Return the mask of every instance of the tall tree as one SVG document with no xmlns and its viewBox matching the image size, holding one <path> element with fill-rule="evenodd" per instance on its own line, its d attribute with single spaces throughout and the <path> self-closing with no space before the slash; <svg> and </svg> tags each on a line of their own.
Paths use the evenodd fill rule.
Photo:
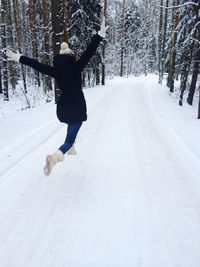
<svg viewBox="0 0 200 267">
<path fill-rule="evenodd" d="M 171 49 L 170 62 L 168 78 L 168 85 L 170 89 L 170 92 L 174 92 L 174 87 L 175 73 L 176 55 L 177 36 L 177 28 L 179 16 L 178 14 L 178 10 L 176 7 L 179 5 L 180 1 L 181 0 L 173 0 L 173 4 L 174 8 L 172 10 L 172 40 Z"/>
<path fill-rule="evenodd" d="M 7 13 L 7 7 L 8 1 L 6 0 L 1 0 L 1 35 L 2 47 L 5 48 L 7 47 L 7 31 L 6 26 L 7 28 L 7 19 L 6 21 Z M 3 59 L 2 73 L 3 85 L 3 91 L 4 99 L 5 101 L 9 101 L 8 83 L 8 72 L 7 61 L 4 56 Z"/>
<path fill-rule="evenodd" d="M 159 83 L 163 84 L 162 83 L 163 77 L 165 69 L 166 53 L 166 41 L 167 35 L 168 17 L 168 12 L 169 0 L 160 0 L 160 6 L 159 11 L 160 9 L 159 26 L 159 33 L 158 31 L 159 37 L 158 43 L 159 49 L 159 63 L 158 67 L 159 71 Z"/>
<path fill-rule="evenodd" d="M 193 42 L 195 42 L 193 48 L 194 46 L 193 57 L 193 62 L 194 62 L 193 66 L 192 79 L 187 100 L 188 104 L 192 105 L 195 91 L 197 82 L 197 78 L 199 74 L 200 58 L 200 1 L 198 1 L 198 5 L 194 7 L 196 15 L 196 21 L 194 29 Z"/>
<path fill-rule="evenodd" d="M 123 76 L 124 62 L 124 31 L 125 15 L 125 6 L 126 2 L 127 1 L 123 0 L 122 5 L 122 21 L 121 36 L 121 61 L 120 74 L 121 78 Z"/>
<path fill-rule="evenodd" d="M 51 40 L 50 35 L 51 37 L 50 25 L 49 13 L 50 11 L 50 4 L 48 1 L 44 0 L 42 0 L 42 13 L 43 29 L 44 29 L 43 33 L 44 37 L 44 57 L 43 61 L 44 63 L 49 65 L 51 60 L 51 46 L 50 44 Z M 44 76 L 44 92 L 47 93 L 47 97 L 46 101 L 48 102 L 49 100 L 48 96 L 48 92 L 53 90 L 52 85 L 51 78 L 47 76 Z"/>
<path fill-rule="evenodd" d="M 102 53 L 102 83 L 101 81 L 102 85 L 105 85 L 105 56 L 106 42 L 107 41 L 103 40 Z M 104 10 L 103 12 L 106 19 L 107 17 L 107 0 L 104 0 Z M 97 73 L 99 72 L 97 69 Z"/>
<path fill-rule="evenodd" d="M 163 36 L 163 0 L 160 0 L 160 10 L 159 27 L 159 41 L 160 39 L 159 46 L 159 83 L 162 83 L 163 75 L 163 57 L 162 59 L 163 53 L 163 41 L 164 43 Z"/>
<path fill-rule="evenodd" d="M 13 12 L 15 27 L 16 31 L 15 38 L 15 44 L 17 51 L 22 52 L 21 49 L 22 31 L 21 26 L 22 26 L 20 22 L 20 14 L 21 10 L 19 9 L 20 3 L 19 4 L 18 0 L 13 0 Z M 24 92 L 27 93 L 27 84 L 26 77 L 25 68 L 22 64 L 21 68 L 23 83 L 24 88 Z"/>
<path fill-rule="evenodd" d="M 199 93 L 199 97 L 198 110 L 198 114 L 197 118 L 200 119 L 200 84 L 198 89 Z"/>
<path fill-rule="evenodd" d="M 28 8 L 29 19 L 31 31 L 32 49 L 32 54 L 34 58 L 38 59 L 38 48 L 37 35 L 36 18 L 36 4 L 34 0 L 29 0 L 29 10 Z M 34 71 L 35 75 L 35 85 L 40 86 L 40 76 L 38 71 Z"/>
<path fill-rule="evenodd" d="M 0 94 L 3 94 L 2 79 L 1 70 L 1 66 L 0 68 Z"/>
<path fill-rule="evenodd" d="M 51 8 L 52 26 L 52 30 L 53 36 L 52 34 L 53 42 L 53 52 L 54 54 L 58 54 L 60 49 L 60 45 L 63 40 L 64 42 L 64 10 L 65 0 L 59 0 L 57 1 L 51 0 Z M 60 95 L 61 93 L 59 88 L 56 83 L 55 86 L 55 101 L 57 104 Z"/>
</svg>

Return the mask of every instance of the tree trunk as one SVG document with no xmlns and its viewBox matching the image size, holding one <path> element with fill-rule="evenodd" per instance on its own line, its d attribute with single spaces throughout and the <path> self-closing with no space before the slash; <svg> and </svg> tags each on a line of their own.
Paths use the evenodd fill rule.
<svg viewBox="0 0 200 267">
<path fill-rule="evenodd" d="M 103 40 L 102 55 L 102 75 L 101 84 L 104 85 L 105 85 L 105 54 L 106 46 L 106 42 L 107 41 Z M 107 0 L 104 0 L 104 15 L 106 19 L 107 16 Z"/>
<path fill-rule="evenodd" d="M 15 35 L 16 41 L 16 48 L 21 54 L 21 46 L 20 48 L 21 42 L 21 25 L 19 19 L 20 12 L 19 11 L 19 2 L 18 4 L 17 0 L 13 0 L 14 19 L 15 23 L 16 31 L 16 37 Z M 22 64 L 21 66 L 22 78 L 23 80 L 24 92 L 27 93 L 27 86 L 26 77 L 25 68 Z"/>
<path fill-rule="evenodd" d="M 63 0 L 56 1 L 52 0 L 51 1 L 51 7 L 52 17 L 52 21 L 53 41 L 53 50 L 54 54 L 59 54 L 60 46 L 61 43 L 64 38 L 63 25 L 64 19 L 63 4 Z"/>
<path fill-rule="evenodd" d="M 200 62 L 200 49 L 199 44 L 198 44 L 194 46 L 195 51 L 194 52 L 195 56 L 194 57 L 194 61 L 193 70 L 192 79 L 189 91 L 189 94 L 187 100 L 188 104 L 192 105 L 193 104 L 193 100 L 195 92 L 197 80 L 199 72 Z M 197 8 L 196 9 L 196 30 L 194 34 L 194 39 L 197 39 L 198 42 L 200 42 L 200 18 L 199 14 L 200 8 L 200 1 L 199 4 Z"/>
<path fill-rule="evenodd" d="M 162 83 L 162 81 L 165 69 L 166 52 L 165 48 L 166 42 L 167 24 L 168 12 L 168 8 L 167 8 L 169 5 L 169 0 L 166 0 L 165 8 L 166 6 L 164 18 L 163 33 L 162 48 L 162 56 L 161 60 L 162 60 L 161 64 L 162 72 L 162 77 L 160 77 Z"/>
<path fill-rule="evenodd" d="M 163 30 L 163 40 L 162 55 L 162 67 L 163 73 L 162 73 L 164 76 L 165 66 L 166 54 L 165 47 L 167 31 L 167 22 L 168 12 L 169 0 L 166 0 L 165 6 L 166 6 L 165 12 L 165 16 Z"/>
<path fill-rule="evenodd" d="M 2 81 L 1 68 L 0 69 L 0 94 L 3 94 Z"/>
<path fill-rule="evenodd" d="M 184 57 L 183 66 L 181 77 L 181 81 L 180 86 L 181 92 L 180 96 L 179 105 L 182 106 L 183 102 L 183 97 L 184 93 L 186 90 L 187 81 L 188 77 L 190 64 L 189 59 L 189 55 L 187 55 Z"/>
<path fill-rule="evenodd" d="M 7 47 L 7 43 L 6 34 L 7 36 L 6 29 L 6 24 L 7 26 L 6 20 L 7 4 L 7 0 L 2 0 L 1 3 L 1 23 L 2 21 L 1 28 L 1 33 L 2 47 L 6 48 Z M 2 75 L 3 83 L 3 89 L 4 101 L 9 101 L 8 83 L 8 74 L 7 65 L 7 61 L 4 56 L 3 61 Z"/>
<path fill-rule="evenodd" d="M 64 0 L 59 0 L 57 1 L 51 0 L 51 5 L 52 23 L 52 28 L 53 34 L 52 38 L 53 44 L 53 50 L 54 54 L 58 54 L 60 49 L 60 45 L 62 41 L 63 39 L 64 41 L 64 33 L 63 29 L 64 25 L 63 26 L 64 20 L 64 8 L 63 10 L 64 4 Z M 57 103 L 59 98 L 61 94 L 61 92 L 56 83 L 55 86 L 55 103 Z M 66 39 L 65 41 L 67 41 Z M 66 17 L 66 14 L 65 15 Z"/>
<path fill-rule="evenodd" d="M 124 60 L 124 28 L 125 12 L 125 0 L 123 0 L 122 9 L 122 29 L 121 44 L 121 63 L 120 72 L 120 76 L 123 77 Z"/>
<path fill-rule="evenodd" d="M 200 85 L 199 88 L 199 97 L 198 110 L 198 115 L 197 119 L 200 119 Z"/>
<path fill-rule="evenodd" d="M 159 27 L 159 83 L 162 84 L 163 74 L 163 63 L 162 58 L 163 50 L 162 52 L 163 46 L 163 7 L 162 9 L 163 4 L 163 0 L 160 0 L 160 10 Z"/>
<path fill-rule="evenodd" d="M 44 63 L 49 65 L 50 63 L 50 58 L 51 54 L 50 51 L 50 38 L 49 21 L 49 14 L 50 8 L 48 3 L 46 0 L 42 0 L 42 13 L 44 29 L 44 46 L 45 50 L 44 57 Z M 45 76 L 44 79 L 44 92 L 47 93 L 53 90 L 52 86 L 51 77 Z M 49 102 L 48 97 L 48 93 L 47 95 L 47 100 L 45 101 Z"/>
<path fill-rule="evenodd" d="M 176 28 L 178 24 L 178 20 L 179 18 L 178 14 L 178 10 L 174 8 L 173 10 L 172 21 L 173 32 L 172 33 L 172 46 L 170 60 L 170 66 L 168 80 L 168 84 L 170 88 L 170 92 L 174 92 L 174 88 L 175 72 L 176 56 L 176 52 L 177 36 L 177 32 Z M 175 6 L 179 5 L 180 1 L 181 0 L 173 0 L 173 6 Z"/>
<path fill-rule="evenodd" d="M 100 77 L 99 64 L 96 68 L 96 85 L 99 85 L 100 83 Z"/>
<path fill-rule="evenodd" d="M 102 56 L 102 75 L 101 84 L 104 85 L 105 85 L 105 50 L 106 42 L 104 39 L 103 41 Z"/>
<path fill-rule="evenodd" d="M 66 1 L 64 1 L 63 4 L 63 12 L 64 20 L 63 24 L 64 28 L 63 30 L 64 34 L 64 39 L 62 39 L 66 42 L 68 42 L 68 37 L 69 39 L 68 34 L 68 14 Z"/>
<path fill-rule="evenodd" d="M 189 91 L 188 99 L 187 100 L 188 104 L 192 105 L 193 104 L 193 100 L 195 92 L 196 87 L 197 79 L 199 72 L 199 65 L 200 57 L 200 53 L 196 53 L 198 54 L 198 58 L 197 56 L 196 58 L 193 69 L 192 79 Z"/>
<path fill-rule="evenodd" d="M 33 0 L 29 0 L 29 7 L 28 11 L 30 24 L 31 31 L 32 45 L 33 57 L 37 59 L 38 59 L 38 50 L 37 39 L 36 22 L 36 18 L 35 1 Z M 40 76 L 38 71 L 34 71 L 35 77 L 35 85 L 39 86 L 40 88 Z"/>
</svg>

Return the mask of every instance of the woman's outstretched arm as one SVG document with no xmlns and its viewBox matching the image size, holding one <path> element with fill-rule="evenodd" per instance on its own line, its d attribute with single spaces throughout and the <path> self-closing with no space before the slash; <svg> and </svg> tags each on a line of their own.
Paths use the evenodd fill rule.
<svg viewBox="0 0 200 267">
<path fill-rule="evenodd" d="M 54 68 L 52 66 L 41 63 L 36 60 L 33 59 L 22 55 L 18 53 L 14 53 L 14 52 L 7 50 L 6 54 L 8 58 L 8 60 L 13 60 L 20 63 L 24 64 L 31 67 L 36 70 L 42 73 L 52 77 L 56 77 L 55 76 Z"/>
<path fill-rule="evenodd" d="M 29 66 L 38 71 L 41 73 L 45 74 L 52 77 L 56 77 L 55 76 L 54 68 L 52 66 L 38 62 L 38 61 L 25 56 L 21 56 L 19 62 L 28 66 Z"/>
</svg>

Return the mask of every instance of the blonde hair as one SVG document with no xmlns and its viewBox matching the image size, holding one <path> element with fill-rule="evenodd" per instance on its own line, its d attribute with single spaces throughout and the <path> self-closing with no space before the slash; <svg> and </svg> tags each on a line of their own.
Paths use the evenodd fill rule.
<svg viewBox="0 0 200 267">
<path fill-rule="evenodd" d="M 60 54 L 67 54 L 74 55 L 73 51 L 69 48 L 69 46 L 66 42 L 62 42 L 61 45 Z"/>
</svg>

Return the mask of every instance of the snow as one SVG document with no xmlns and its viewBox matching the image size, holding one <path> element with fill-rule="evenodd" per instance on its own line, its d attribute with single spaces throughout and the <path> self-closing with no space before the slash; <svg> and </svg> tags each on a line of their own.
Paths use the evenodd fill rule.
<svg viewBox="0 0 200 267">
<path fill-rule="evenodd" d="M 200 124 L 196 117 L 196 110 L 190 106 L 179 107 L 169 95 L 166 87 L 157 84 L 157 77 L 151 76 L 126 79 L 118 78 L 111 81 L 104 87 L 100 86 L 85 90 L 88 106 L 88 121 L 84 123 L 76 142 L 77 156 L 66 156 L 65 161 L 56 166 L 51 176 L 45 177 L 42 172 L 46 154 L 55 150 L 65 138 L 66 126 L 56 120 L 54 103 L 42 105 L 34 109 L 2 116 L 0 120 L 2 126 L 0 134 L 1 145 L 0 170 L 0 266 L 9 267 L 56 267 L 86 267 L 106 266 L 163 267 L 198 267 L 200 263 L 200 210 L 199 206 L 200 196 Z"/>
</svg>

